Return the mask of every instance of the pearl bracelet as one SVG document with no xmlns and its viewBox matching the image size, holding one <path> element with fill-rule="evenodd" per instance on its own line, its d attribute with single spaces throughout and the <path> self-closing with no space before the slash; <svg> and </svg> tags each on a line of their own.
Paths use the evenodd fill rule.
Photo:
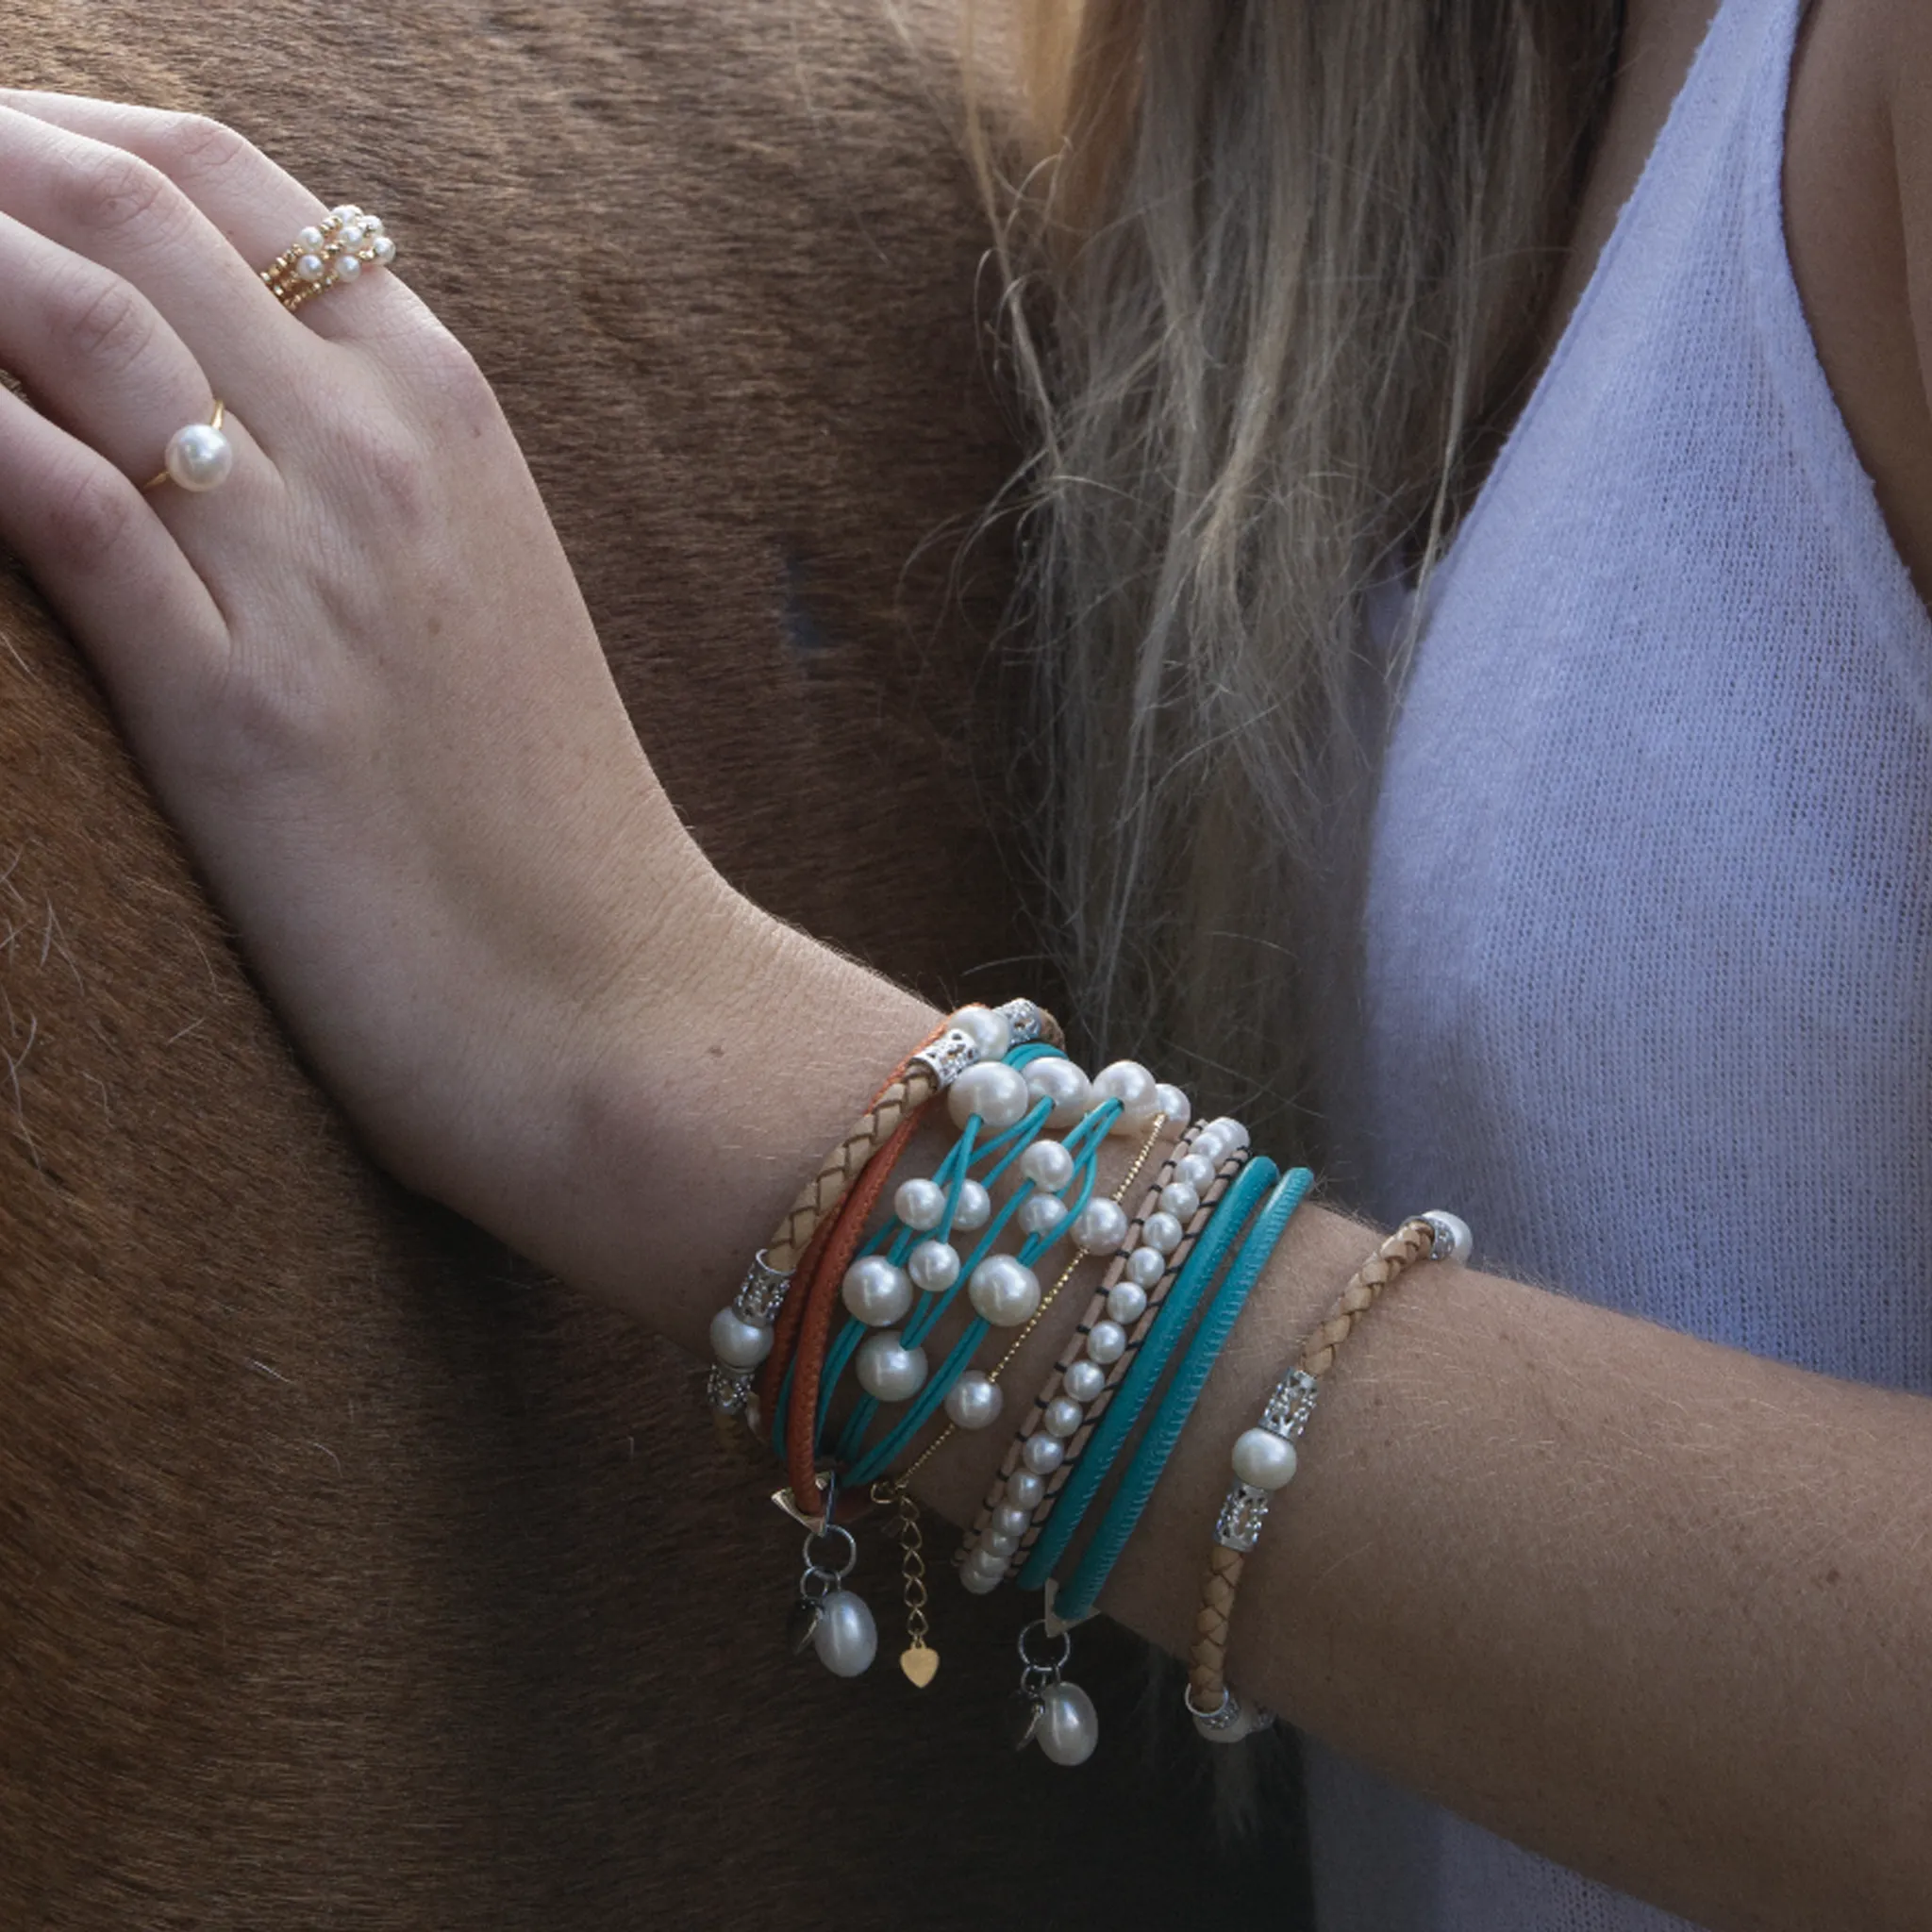
<svg viewBox="0 0 1932 1932">
<path fill-rule="evenodd" d="M 1465 1264 L 1474 1246 L 1470 1229 L 1458 1217 L 1432 1209 L 1407 1222 L 1384 1241 L 1347 1284 L 1320 1324 L 1300 1343 L 1294 1364 L 1272 1391 L 1257 1423 L 1236 1440 L 1231 1456 L 1233 1478 L 1216 1520 L 1183 1702 L 1202 1737 L 1228 1744 L 1273 1724 L 1272 1713 L 1240 1696 L 1225 1680 L 1225 1654 L 1235 1600 L 1247 1557 L 1256 1546 L 1274 1495 L 1292 1479 L 1299 1464 L 1296 1447 L 1314 1409 L 1321 1380 L 1348 1337 L 1377 1298 L 1410 1268 L 1426 1259 Z"/>
</svg>

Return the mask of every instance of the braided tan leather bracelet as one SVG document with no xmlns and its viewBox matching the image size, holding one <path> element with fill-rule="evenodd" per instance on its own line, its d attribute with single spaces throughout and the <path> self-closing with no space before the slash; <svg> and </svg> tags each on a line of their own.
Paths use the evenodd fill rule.
<svg viewBox="0 0 1932 1932">
<path fill-rule="evenodd" d="M 1232 1456 L 1235 1476 L 1220 1509 L 1204 1578 L 1184 1701 L 1198 1731 L 1212 1741 L 1233 1742 L 1274 1723 L 1271 1712 L 1241 1698 L 1225 1680 L 1225 1659 L 1234 1606 L 1246 1558 L 1256 1545 L 1274 1491 L 1291 1480 L 1297 1461 L 1294 1444 L 1307 1424 L 1324 1376 L 1342 1345 L 1380 1295 L 1411 1268 L 1425 1259 L 1466 1261 L 1471 1249 L 1470 1230 L 1457 1217 L 1435 1210 L 1407 1221 L 1379 1244 L 1297 1349 L 1294 1364 L 1271 1392 L 1258 1424 L 1237 1440 Z"/>
</svg>

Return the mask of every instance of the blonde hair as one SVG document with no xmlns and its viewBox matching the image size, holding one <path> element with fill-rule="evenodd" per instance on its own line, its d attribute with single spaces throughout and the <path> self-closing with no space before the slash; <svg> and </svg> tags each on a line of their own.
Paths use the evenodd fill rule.
<svg viewBox="0 0 1932 1932">
<path fill-rule="evenodd" d="M 1324 807 L 1365 775 L 1362 752 L 1340 727 L 1360 666 L 1363 596 L 1379 572 L 1426 575 L 1472 493 L 1502 415 L 1525 384 L 1614 55 L 1616 0 L 1020 0 L 1038 165 L 985 178 L 998 192 L 1015 365 L 1038 431 L 1025 538 L 1025 632 L 1037 640 L 1054 933 L 1084 1032 L 1111 1052 L 1134 1051 L 1283 1133 L 1296 1127 L 1313 962 L 1296 946 L 1305 908 L 1346 887 L 1311 857 L 1324 841 Z"/>
</svg>

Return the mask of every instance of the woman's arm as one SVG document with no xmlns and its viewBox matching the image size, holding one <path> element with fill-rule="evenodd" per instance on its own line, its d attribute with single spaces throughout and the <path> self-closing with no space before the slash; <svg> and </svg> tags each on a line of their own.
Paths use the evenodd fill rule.
<svg viewBox="0 0 1932 1932">
<path fill-rule="evenodd" d="M 916 1001 L 746 906 L 702 861 L 645 768 L 514 445 L 470 363 L 395 279 L 375 278 L 288 318 L 249 277 L 316 208 L 231 135 L 159 117 L 13 95 L 0 119 L 0 360 L 25 377 L 48 417 L 0 394 L 0 525 L 92 652 L 130 733 L 306 1050 L 393 1168 L 552 1267 L 691 1343 L 805 1173 L 931 1015 Z M 1521 1840 L 1718 1926 L 1917 1925 L 1932 1916 L 1932 1663 L 1915 1638 L 1932 1577 L 1932 1404 L 1813 1377 L 1473 1272 L 1417 1274 L 1351 1345 L 1239 1604 L 1231 1659 L 1237 1682 L 1321 1736 Z M 1299 1216 L 1222 1363 L 1108 1601 L 1158 1641 L 1183 1648 L 1229 1444 L 1373 1237 L 1339 1215 Z M 220 394 L 233 411 L 238 474 L 211 496 L 139 491 L 168 435 Z M 936 1505 L 970 1514 L 999 1444 L 965 1438 L 923 1473 Z M 1046 1324 L 1013 1376 L 1022 1387 L 1058 1338 Z"/>
</svg>

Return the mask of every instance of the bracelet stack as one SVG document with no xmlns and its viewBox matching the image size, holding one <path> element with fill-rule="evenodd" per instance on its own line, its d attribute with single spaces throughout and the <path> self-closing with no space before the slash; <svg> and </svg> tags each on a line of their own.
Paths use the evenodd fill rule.
<svg viewBox="0 0 1932 1932">
<path fill-rule="evenodd" d="M 1091 1699 L 1066 1676 L 1074 1625 L 1089 1615 L 1138 1524 L 1236 1320 L 1312 1178 L 1251 1153 L 1247 1129 L 1231 1118 L 1194 1124 L 1187 1096 L 1127 1060 L 1090 1076 L 1066 1058 L 1059 1027 L 1030 1000 L 958 1010 L 893 1069 L 848 1133 L 819 1165 L 710 1326 L 709 1409 L 726 1439 L 767 1445 L 784 1472 L 772 1500 L 805 1530 L 791 1641 L 840 1675 L 857 1675 L 874 1659 L 879 1635 L 871 1609 L 848 1581 L 860 1561 L 856 1525 L 883 1510 L 902 1557 L 908 1640 L 901 1671 L 920 1687 L 935 1675 L 922 1530 L 906 1481 L 954 1433 L 990 1428 L 1008 1407 L 1005 1374 L 1026 1338 L 1064 1293 L 1082 1295 L 1082 1316 L 1025 1410 L 955 1561 L 963 1587 L 983 1595 L 1008 1580 L 1047 1592 L 1046 1612 L 1022 1631 L 1008 1734 L 1063 1764 L 1083 1762 L 1099 1736 Z M 1231 1491 L 1208 1589 L 1219 1609 L 1218 1636 L 1205 1616 L 1188 1697 L 1198 1723 L 1217 1737 L 1255 1724 L 1222 1674 L 1234 1590 L 1285 1452 L 1290 1468 L 1319 1374 L 1377 1292 L 1446 1235 L 1414 1222 L 1354 1282 L 1237 1454 L 1238 1493 Z M 926 1171 L 906 1169 L 920 1126 L 944 1120 L 955 1137 Z M 1138 1150 L 1124 1177 L 1101 1190 L 1100 1157 L 1117 1137 Z"/>
</svg>

